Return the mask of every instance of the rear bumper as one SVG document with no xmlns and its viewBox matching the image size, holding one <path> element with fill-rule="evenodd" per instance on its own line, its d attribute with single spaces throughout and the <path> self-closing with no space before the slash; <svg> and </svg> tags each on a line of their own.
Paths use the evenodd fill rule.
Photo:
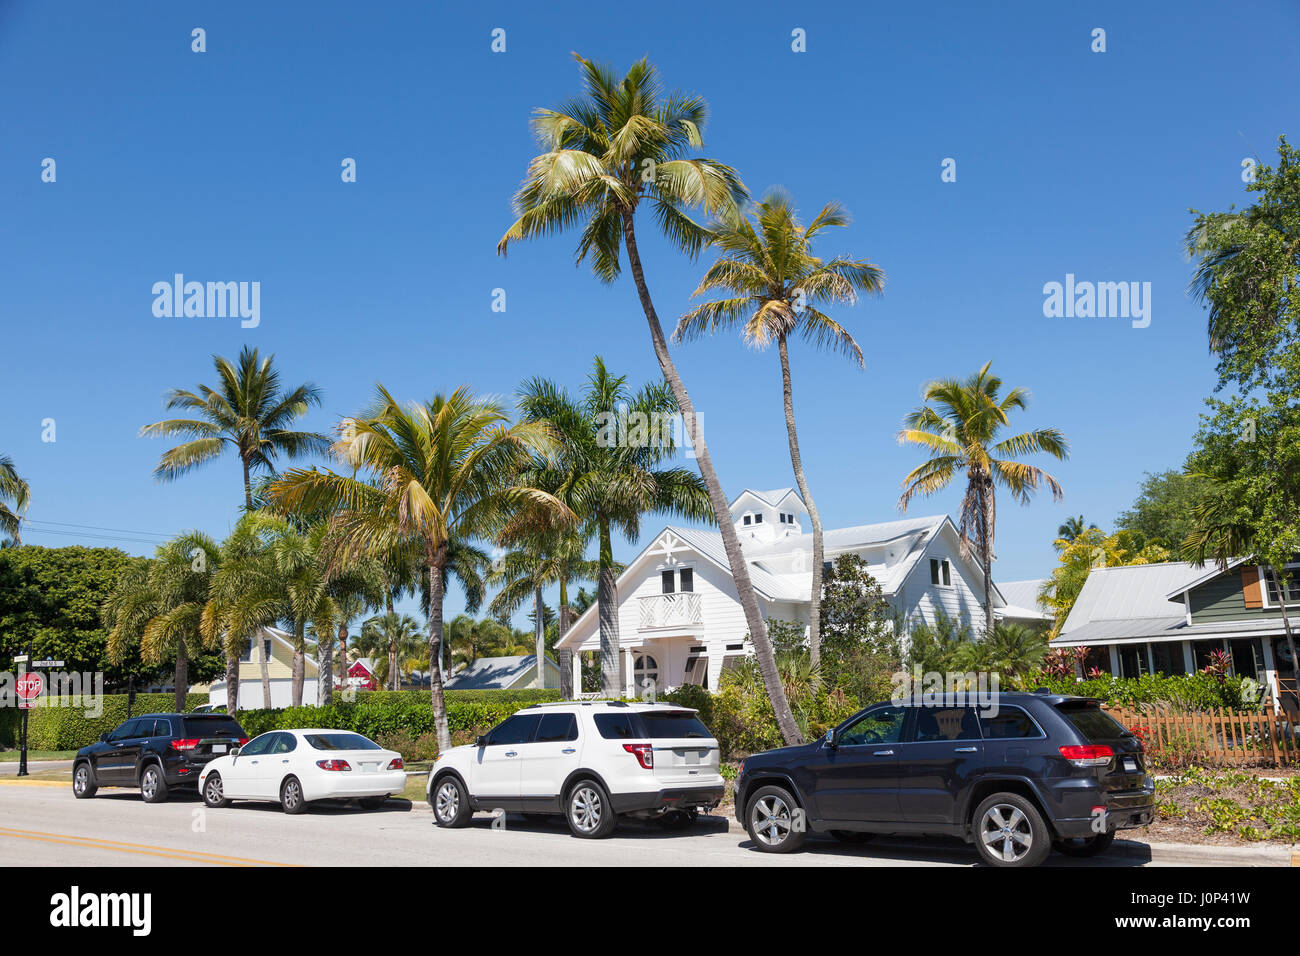
<svg viewBox="0 0 1300 956">
<path fill-rule="evenodd" d="M 345 799 L 389 795 L 402 792 L 405 788 L 407 779 L 404 771 L 384 771 L 375 773 L 335 772 L 330 775 L 336 778 L 348 778 L 326 780 L 319 777 L 303 775 L 302 782 L 304 797 L 308 801 L 322 799 Z"/>
<path fill-rule="evenodd" d="M 1077 837 L 1086 838 L 1096 835 L 1102 825 L 1109 832 L 1144 826 L 1154 821 L 1155 810 L 1154 785 L 1128 791 L 1103 791 L 1099 788 L 1082 789 L 1070 794 L 1069 799 L 1060 801 L 1057 805 L 1058 812 L 1053 815 L 1052 823 L 1059 836 L 1070 838 Z M 1099 814 L 1094 813 L 1094 807 L 1105 807 L 1104 824 L 1098 824 Z"/>
<path fill-rule="evenodd" d="M 711 809 L 720 803 L 725 793 L 725 784 L 685 788 L 671 788 L 660 791 L 640 793 L 612 794 L 611 799 L 615 812 L 620 814 L 644 811 L 652 811 L 683 808 Z"/>
</svg>

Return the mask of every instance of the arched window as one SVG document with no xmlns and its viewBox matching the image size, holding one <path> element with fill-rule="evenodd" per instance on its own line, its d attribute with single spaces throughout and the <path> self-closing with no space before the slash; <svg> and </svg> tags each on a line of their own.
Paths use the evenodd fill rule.
<svg viewBox="0 0 1300 956">
<path fill-rule="evenodd" d="M 650 655 L 637 656 L 634 662 L 634 674 L 635 686 L 638 691 L 647 688 L 647 680 L 657 692 L 659 685 L 659 671 L 657 661 Z"/>
</svg>

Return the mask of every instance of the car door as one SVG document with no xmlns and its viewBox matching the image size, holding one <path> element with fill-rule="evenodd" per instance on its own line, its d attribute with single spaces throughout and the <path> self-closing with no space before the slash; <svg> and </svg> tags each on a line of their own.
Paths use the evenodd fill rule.
<svg viewBox="0 0 1300 956">
<path fill-rule="evenodd" d="M 826 823 L 847 822 L 896 823 L 901 819 L 898 795 L 898 762 L 906 715 L 903 707 L 891 704 L 871 708 L 837 733 L 834 747 L 823 743 L 807 767 L 811 774 L 817 816 Z"/>
<path fill-rule="evenodd" d="M 520 768 L 520 797 L 523 809 L 545 810 L 558 808 L 560 789 L 564 781 L 573 770 L 578 769 L 581 757 L 581 745 L 579 739 L 579 725 L 576 715 L 570 711 L 542 713 L 533 741 L 518 745 Z"/>
<path fill-rule="evenodd" d="M 280 732 L 275 734 L 268 748 L 266 755 L 258 758 L 257 768 L 252 777 L 255 794 L 258 798 L 279 799 L 281 783 L 286 776 L 293 772 L 294 754 L 299 744 L 297 737 L 293 734 L 286 732 Z"/>
<path fill-rule="evenodd" d="M 257 785 L 258 776 L 265 767 L 269 756 L 269 750 L 279 732 L 269 732 L 258 736 L 241 748 L 239 753 L 231 758 L 230 764 L 221 771 L 224 793 L 227 798 L 250 799 L 258 798 Z"/>
<path fill-rule="evenodd" d="M 125 722 L 112 732 L 107 742 L 108 748 L 98 762 L 97 775 L 102 782 L 110 785 L 121 786 L 134 784 L 136 761 L 139 755 L 141 735 L 146 731 L 144 718 L 135 718 Z M 152 718 L 146 722 L 152 729 Z"/>
<path fill-rule="evenodd" d="M 485 809 L 520 810 L 521 778 L 521 746 L 532 741 L 540 719 L 540 714 L 515 714 L 488 733 L 485 745 L 479 749 L 471 769 L 470 787 L 475 801 Z"/>
<path fill-rule="evenodd" d="M 908 738 L 899 749 L 899 794 L 903 820 L 908 823 L 950 825 L 955 823 L 960 796 L 983 767 L 983 747 L 977 714 L 972 706 L 911 706 Z"/>
</svg>

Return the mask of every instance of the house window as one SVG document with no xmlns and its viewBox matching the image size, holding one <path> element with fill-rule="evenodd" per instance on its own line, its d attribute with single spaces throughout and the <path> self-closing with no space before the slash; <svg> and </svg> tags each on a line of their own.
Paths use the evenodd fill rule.
<svg viewBox="0 0 1300 956">
<path fill-rule="evenodd" d="M 1149 672 L 1148 647 L 1145 643 L 1122 645 L 1118 648 L 1121 676 L 1125 678 L 1137 678 Z"/>
<path fill-rule="evenodd" d="M 1276 575 L 1270 570 L 1261 570 L 1261 578 L 1265 583 L 1266 607 L 1275 607 L 1281 605 L 1281 583 Z M 1285 603 L 1289 605 L 1300 604 L 1300 564 L 1292 564 L 1287 566 L 1287 575 Z"/>
<path fill-rule="evenodd" d="M 684 675 L 684 684 L 699 686 L 706 689 L 708 684 L 707 677 L 707 657 L 698 656 L 689 658 L 686 664 Z"/>
<path fill-rule="evenodd" d="M 754 515 L 754 521 L 757 525 L 757 523 L 762 523 L 763 517 L 764 516 L 760 513 Z"/>
<path fill-rule="evenodd" d="M 932 585 L 943 586 L 951 586 L 950 565 L 948 559 L 931 559 L 930 564 Z"/>
<path fill-rule="evenodd" d="M 670 594 L 674 593 L 675 589 L 674 572 L 671 570 L 665 570 L 661 572 L 662 594 Z"/>
<path fill-rule="evenodd" d="M 679 573 L 680 575 L 680 591 L 684 593 L 689 593 L 693 592 L 693 568 L 682 568 Z"/>
<path fill-rule="evenodd" d="M 1151 644 L 1153 669 L 1155 673 L 1170 675 L 1180 675 L 1186 672 L 1185 660 L 1181 641 L 1165 641 Z"/>
<path fill-rule="evenodd" d="M 636 657 L 634 664 L 634 674 L 635 684 L 638 689 L 658 689 L 658 683 L 659 671 L 657 661 L 650 654 Z"/>
<path fill-rule="evenodd" d="M 752 522 L 752 515 L 746 513 L 743 518 L 743 525 L 749 526 Z"/>
</svg>

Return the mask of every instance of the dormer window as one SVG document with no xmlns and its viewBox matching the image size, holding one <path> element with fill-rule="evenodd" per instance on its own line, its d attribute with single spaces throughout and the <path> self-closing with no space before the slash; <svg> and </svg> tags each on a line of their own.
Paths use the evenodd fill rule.
<svg viewBox="0 0 1300 956">
<path fill-rule="evenodd" d="M 752 515 L 746 513 L 743 518 L 743 525 L 747 526 L 752 523 Z"/>
<path fill-rule="evenodd" d="M 779 513 L 779 523 L 786 523 L 786 513 Z"/>
<path fill-rule="evenodd" d="M 754 520 L 755 524 L 762 523 L 763 517 L 762 513 L 758 513 L 754 515 Z"/>
</svg>

